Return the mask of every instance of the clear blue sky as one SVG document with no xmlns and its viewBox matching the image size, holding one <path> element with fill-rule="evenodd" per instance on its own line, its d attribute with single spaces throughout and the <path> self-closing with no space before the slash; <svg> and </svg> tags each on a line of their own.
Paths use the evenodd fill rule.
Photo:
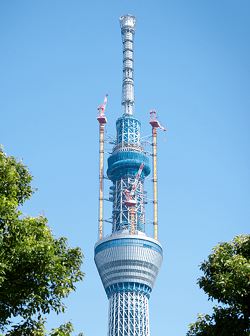
<svg viewBox="0 0 250 336">
<path fill-rule="evenodd" d="M 93 261 L 93 248 L 97 238 L 98 154 L 98 124 L 96 120 L 97 106 L 102 100 L 105 93 L 109 93 L 107 133 L 115 135 L 114 123 L 121 112 L 122 49 L 118 16 L 129 13 L 137 17 L 135 64 L 136 115 L 142 122 L 144 136 L 149 134 L 148 111 L 156 107 L 161 121 L 168 126 L 168 134 L 159 134 L 159 214 L 160 238 L 165 252 L 163 265 L 150 301 L 151 332 L 153 336 L 167 335 L 176 336 L 185 335 L 189 323 L 195 320 L 197 313 L 211 311 L 206 295 L 195 285 L 199 273 L 198 266 L 218 242 L 230 240 L 236 235 L 249 232 L 250 210 L 250 160 L 249 156 L 250 134 L 250 43 L 250 0 L 158 0 L 154 1 L 130 0 L 71 0 L 13 1 L 1 0 L 0 5 L 0 93 L 1 141 L 7 153 L 23 159 L 35 177 L 33 185 L 39 189 L 23 210 L 28 215 L 46 214 L 55 235 L 68 237 L 71 246 L 81 246 L 85 255 L 84 270 L 86 277 L 67 301 L 68 309 L 66 314 L 60 318 L 53 315 L 49 318 L 49 328 L 70 319 L 78 331 L 82 330 L 86 336 L 107 335 L 108 303 Z"/>
</svg>

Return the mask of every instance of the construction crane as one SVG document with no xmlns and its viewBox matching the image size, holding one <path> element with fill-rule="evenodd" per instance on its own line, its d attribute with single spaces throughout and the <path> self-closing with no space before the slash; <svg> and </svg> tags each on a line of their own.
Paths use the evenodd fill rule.
<svg viewBox="0 0 250 336">
<path fill-rule="evenodd" d="M 99 105 L 97 109 L 98 109 L 99 113 L 97 119 L 98 120 L 100 124 L 104 124 L 107 123 L 107 119 L 105 115 L 105 112 L 108 99 L 106 98 L 108 98 L 108 94 L 106 94 L 104 98 L 104 99 L 103 103 Z"/>
<path fill-rule="evenodd" d="M 157 119 L 157 115 L 155 110 L 151 110 L 150 113 L 150 123 L 153 128 L 159 128 L 164 131 L 168 130 L 167 129 L 161 125 L 159 121 Z"/>
<path fill-rule="evenodd" d="M 125 200 L 124 204 L 128 207 L 130 216 L 130 232 L 131 234 L 135 234 L 135 219 L 136 207 L 137 201 L 135 197 L 135 192 L 137 187 L 144 167 L 144 163 L 141 163 L 141 164 L 137 173 L 135 177 L 135 179 L 132 185 L 130 190 L 127 189 L 124 191 L 126 200 Z"/>
<path fill-rule="evenodd" d="M 150 119 L 149 123 L 151 124 L 152 128 L 152 148 L 153 174 L 153 204 L 154 206 L 153 211 L 154 239 L 158 240 L 158 193 L 157 188 L 158 190 L 157 181 L 157 129 L 159 128 L 164 131 L 166 131 L 166 128 L 162 126 L 158 120 L 157 119 L 157 115 L 155 110 L 151 110 L 150 113 Z"/>
<path fill-rule="evenodd" d="M 107 119 L 105 115 L 105 112 L 107 103 L 107 99 L 108 95 L 106 94 L 104 98 L 104 100 L 102 104 L 97 107 L 99 108 L 97 108 L 99 112 L 97 119 L 99 123 L 99 220 L 99 239 L 102 239 L 103 235 L 103 186 L 104 188 L 103 178 L 104 172 L 103 174 L 104 168 L 104 136 L 105 124 L 107 123 Z"/>
</svg>

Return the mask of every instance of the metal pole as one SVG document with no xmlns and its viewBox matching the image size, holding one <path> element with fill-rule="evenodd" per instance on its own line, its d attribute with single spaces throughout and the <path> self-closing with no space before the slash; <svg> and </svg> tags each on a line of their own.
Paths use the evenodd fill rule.
<svg viewBox="0 0 250 336">
<path fill-rule="evenodd" d="M 104 132 L 105 124 L 103 123 L 99 123 L 99 230 L 98 228 L 99 234 L 99 239 L 102 239 L 103 237 L 103 180 L 104 160 Z"/>
<path fill-rule="evenodd" d="M 130 226 L 131 224 L 130 230 L 130 234 L 134 235 L 135 233 L 135 207 L 133 206 L 129 208 L 130 218 Z"/>
<path fill-rule="evenodd" d="M 107 102 L 107 99 L 108 95 L 106 94 L 103 102 L 98 108 L 99 114 L 97 118 L 97 119 L 99 123 L 99 228 L 98 226 L 99 239 L 103 239 L 103 184 L 104 178 L 103 180 L 104 173 L 103 175 L 104 167 L 104 134 L 105 124 L 107 123 L 107 119 L 105 115 L 105 111 Z"/>
<path fill-rule="evenodd" d="M 153 215 L 154 235 L 154 239 L 158 240 L 158 204 L 157 185 L 157 129 L 156 127 L 152 127 L 152 137 L 153 141 L 152 143 L 153 151 L 152 155 L 153 159 L 153 203 L 154 207 L 153 211 Z"/>
</svg>

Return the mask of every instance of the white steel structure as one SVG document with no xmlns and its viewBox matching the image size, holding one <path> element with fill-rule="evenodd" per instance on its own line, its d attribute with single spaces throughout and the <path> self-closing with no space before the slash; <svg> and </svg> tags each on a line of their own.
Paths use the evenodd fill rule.
<svg viewBox="0 0 250 336">
<path fill-rule="evenodd" d="M 116 293 L 110 298 L 109 315 L 109 327 L 108 336 L 119 335 L 150 335 L 149 326 L 149 316 L 148 301 L 148 297 L 139 292 L 122 292 L 120 293 Z"/>
<path fill-rule="evenodd" d="M 134 95 L 134 90 L 133 67 L 133 42 L 135 30 L 135 25 L 136 21 L 134 16 L 127 15 L 120 18 L 120 22 L 122 35 L 123 49 L 123 85 L 122 100 L 122 104 L 124 107 L 124 113 L 128 115 L 133 115 Z"/>
<path fill-rule="evenodd" d="M 112 183 L 109 200 L 113 201 L 112 220 L 112 233 L 104 238 L 102 233 L 103 181 L 103 137 L 100 136 L 100 180 L 99 207 L 99 239 L 95 246 L 95 262 L 109 301 L 109 311 L 108 336 L 150 336 L 149 319 L 149 298 L 162 262 L 163 254 L 162 248 L 158 240 L 149 236 L 145 232 L 145 203 L 144 180 L 150 173 L 149 159 L 145 153 L 141 143 L 140 132 L 141 126 L 140 121 L 133 117 L 134 95 L 133 66 L 133 42 L 135 30 L 135 16 L 125 15 L 120 18 L 123 47 L 123 67 L 122 104 L 124 108 L 124 114 L 116 121 L 116 143 L 111 154 L 108 159 L 107 175 Z M 106 123 L 102 116 L 101 122 Z"/>
</svg>

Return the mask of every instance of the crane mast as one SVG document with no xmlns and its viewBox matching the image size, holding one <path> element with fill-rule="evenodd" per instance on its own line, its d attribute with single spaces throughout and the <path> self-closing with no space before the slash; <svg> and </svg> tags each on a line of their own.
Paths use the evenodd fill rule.
<svg viewBox="0 0 250 336">
<path fill-rule="evenodd" d="M 157 115 L 155 110 L 151 110 L 153 111 L 150 111 L 150 123 L 152 127 L 152 151 L 153 171 L 153 219 L 154 235 L 154 239 L 158 240 L 158 188 L 157 169 L 157 130 L 158 128 L 166 132 L 166 128 L 162 126 L 158 120 L 157 119 Z"/>
<path fill-rule="evenodd" d="M 98 223 L 99 221 L 98 230 L 98 235 L 99 239 L 103 239 L 103 220 L 104 222 L 103 215 L 103 199 L 104 199 L 103 195 L 104 179 L 103 180 L 104 172 L 104 138 L 105 124 L 107 123 L 107 119 L 105 115 L 105 112 L 107 103 L 107 99 L 108 95 L 105 95 L 103 103 L 97 107 L 99 113 L 97 117 L 97 119 L 99 123 L 99 214 Z"/>
</svg>

